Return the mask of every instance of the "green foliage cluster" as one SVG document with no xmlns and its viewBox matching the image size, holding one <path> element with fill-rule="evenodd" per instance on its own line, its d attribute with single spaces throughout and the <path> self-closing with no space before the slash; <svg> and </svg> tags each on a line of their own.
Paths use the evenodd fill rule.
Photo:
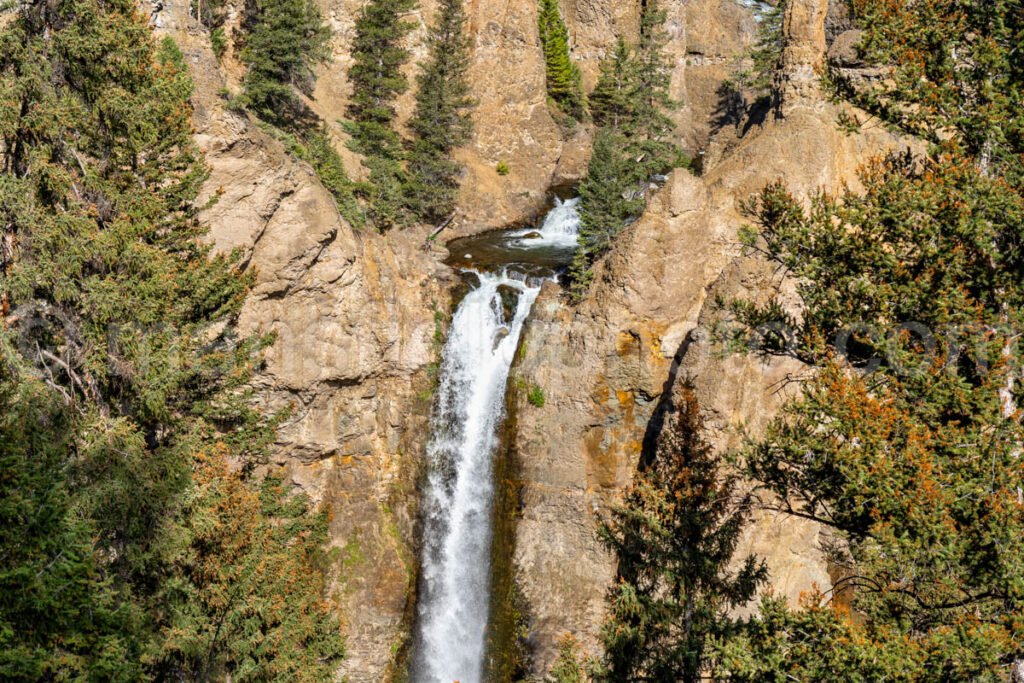
<svg viewBox="0 0 1024 683">
<path fill-rule="evenodd" d="M 243 45 L 240 56 L 247 69 L 243 82 L 243 104 L 262 119 L 283 127 L 295 126 L 308 117 L 307 109 L 299 98 L 298 93 L 309 95 L 315 84 L 314 67 L 328 57 L 330 33 L 314 0 L 254 0 L 248 5 L 243 25 Z"/>
<path fill-rule="evenodd" d="M 681 391 L 681 404 L 670 425 L 662 432 L 653 462 L 639 472 L 632 488 L 600 528 L 601 539 L 618 560 L 618 580 L 609 593 L 610 612 L 602 634 L 605 655 L 593 673 L 595 680 L 608 682 L 644 680 L 696 683 L 703 680 L 713 643 L 735 630 L 740 622 L 729 616 L 731 610 L 748 602 L 768 577 L 764 564 L 751 555 L 733 569 L 733 555 L 751 503 L 750 496 L 737 495 L 737 476 L 724 474 L 718 459 L 704 439 L 698 405 L 690 387 Z"/>
<path fill-rule="evenodd" d="M 580 70 L 571 59 L 570 55 L 568 30 L 560 12 L 559 0 L 539 0 L 539 35 L 545 58 L 547 91 L 550 98 L 567 114 L 578 121 L 586 115 L 586 107 Z"/>
<path fill-rule="evenodd" d="M 467 72 L 470 65 L 470 40 L 464 29 L 466 20 L 462 0 L 442 0 L 438 13 L 438 19 L 427 40 L 429 55 L 417 79 L 417 107 L 408 126 L 414 137 L 408 146 L 408 181 L 405 191 L 407 207 L 421 221 L 438 222 L 450 215 L 455 206 L 461 167 L 452 157 L 453 151 L 468 140 L 472 130 L 469 109 L 474 103 L 471 98 Z"/>
<path fill-rule="evenodd" d="M 409 51 L 400 44 L 415 24 L 401 18 L 416 7 L 416 0 L 370 0 L 362 9 L 356 21 L 352 55 L 354 62 L 347 75 L 354 91 L 348 110 L 347 130 L 352 137 L 351 148 L 363 155 L 370 178 L 356 189 L 367 203 L 369 213 L 375 225 L 382 230 L 406 226 L 413 220 L 405 205 L 404 189 L 409 179 L 403 163 L 404 148 L 401 138 L 393 126 L 395 116 L 394 99 L 408 89 L 408 82 L 401 70 L 409 58 Z"/>
<path fill-rule="evenodd" d="M 858 50 L 870 62 L 894 66 L 889 78 L 861 86 L 844 81 L 841 74 L 833 73 L 841 94 L 903 130 L 975 160 L 980 171 L 1007 178 L 1016 188 L 1022 181 L 1024 134 L 1024 67 L 1019 48 L 1024 30 L 1024 16 L 1020 0 L 970 0 L 962 5 L 885 3 L 875 0 L 857 0 L 853 8 L 865 31 Z"/>
<path fill-rule="evenodd" d="M 218 59 L 222 58 L 228 48 L 227 38 L 223 27 L 217 27 L 212 30 L 210 34 L 211 46 L 215 55 Z"/>
<path fill-rule="evenodd" d="M 566 635 L 557 642 L 559 655 L 553 664 L 549 673 L 545 679 L 545 683 L 587 683 L 591 680 L 589 676 L 582 658 L 578 641 L 570 635 Z"/>
<path fill-rule="evenodd" d="M 545 404 L 546 400 L 543 390 L 539 385 L 533 384 L 530 387 L 527 393 L 527 400 L 533 407 L 542 408 Z"/>
<path fill-rule="evenodd" d="M 665 111 L 676 105 L 669 96 L 670 71 L 663 55 L 666 37 L 662 28 L 666 16 L 655 0 L 649 0 L 642 15 L 640 39 L 635 49 L 620 39 L 613 54 L 602 63 L 599 80 L 590 98 L 591 113 L 597 126 L 593 153 L 586 176 L 580 185 L 581 205 L 580 244 L 570 268 L 571 292 L 574 297 L 582 296 L 589 285 L 591 264 L 606 251 L 614 237 L 644 209 L 647 184 L 652 175 L 665 173 L 684 162 L 681 151 L 673 139 L 673 126 Z"/>
<path fill-rule="evenodd" d="M 262 488 L 242 472 L 231 473 L 223 462 L 255 463 L 273 436 L 273 423 L 253 410 L 245 387 L 267 339 L 239 337 L 234 321 L 253 280 L 236 254 L 214 256 L 195 217 L 194 200 L 207 173 L 191 138 L 190 83 L 181 53 L 169 38 L 156 46 L 146 21 L 129 0 L 61 0 L 21 5 L 0 31 L 0 98 L 11 106 L 0 107 L 0 317 L 0 519 L 0 678 L 7 680 L 205 680 L 229 671 L 234 680 L 329 680 L 342 650 L 337 621 L 324 599 L 319 559 L 323 520 L 278 487 Z M 235 505 L 247 495 L 259 504 Z"/>
</svg>

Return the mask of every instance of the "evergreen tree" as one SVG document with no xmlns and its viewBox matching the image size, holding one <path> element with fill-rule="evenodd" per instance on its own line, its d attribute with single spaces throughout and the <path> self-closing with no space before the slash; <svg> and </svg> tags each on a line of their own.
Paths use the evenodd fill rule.
<svg viewBox="0 0 1024 683">
<path fill-rule="evenodd" d="M 608 128 L 602 128 L 597 131 L 587 174 L 578 189 L 581 197 L 579 245 L 570 268 L 571 291 L 577 298 L 584 293 L 590 282 L 590 265 L 609 248 L 612 240 L 627 223 L 643 212 L 644 198 L 637 191 L 637 182 L 642 179 L 640 168 L 628 154 L 626 137 Z"/>
<path fill-rule="evenodd" d="M 891 123 L 934 144 L 955 147 L 985 172 L 1003 176 L 1017 188 L 1024 180 L 1024 161 L 1021 156 L 1024 139 L 1024 66 L 1019 47 L 1024 30 L 1024 11 L 1020 0 L 971 1 L 960 4 L 943 3 L 923 8 L 908 4 L 866 0 L 857 4 L 857 16 L 864 32 L 859 48 L 869 62 L 892 66 L 885 79 L 859 86 L 840 82 L 842 94 Z"/>
<path fill-rule="evenodd" d="M 264 339 L 238 337 L 234 323 L 253 276 L 241 272 L 238 254 L 214 256 L 196 219 L 195 197 L 206 173 L 191 137 L 190 83 L 181 53 L 169 38 L 155 46 L 148 26 L 132 1 L 60 0 L 22 5 L 0 31 L 0 98 L 13 105 L 0 110 L 0 213 L 3 217 L 0 306 L 4 313 L 0 399 L 20 421 L 3 423 L 3 459 L 15 469 L 20 496 L 2 509 L 10 521 L 0 554 L 6 599 L 0 607 L 0 639 L 11 656 L 0 659 L 9 680 L 137 680 L 166 670 L 161 654 L 171 607 L 166 595 L 196 558 L 182 542 L 182 526 L 199 522 L 187 512 L 198 454 L 217 445 L 241 463 L 258 456 L 273 436 L 268 423 L 250 407 L 245 387 Z M 322 605 L 307 615 L 322 627 L 321 640 L 286 646 L 276 654 L 284 663 L 309 651 L 330 651 L 339 637 Z M 240 657 L 224 651 L 217 664 L 250 681 Z M 320 586 L 307 571 L 291 598 L 320 595 Z M 52 537 L 18 538 L 46 531 Z"/>
<path fill-rule="evenodd" d="M 94 556 L 91 524 L 78 513 L 68 482 L 66 458 L 73 422 L 56 394 L 27 372 L 4 336 L 0 362 L 0 511 L 0 678 L 6 681 L 75 680 L 90 677 L 113 682 L 140 679 L 140 635 L 134 629 L 140 618 L 130 603 L 119 599 L 115 585 L 104 578 L 99 560 Z"/>
<path fill-rule="evenodd" d="M 767 577 L 766 567 L 750 555 L 735 572 L 729 569 L 750 502 L 749 496 L 735 500 L 736 477 L 722 475 L 717 459 L 703 440 L 698 406 L 691 389 L 685 387 L 674 423 L 662 434 L 654 463 L 639 473 L 623 504 L 613 510 L 610 521 L 601 527 L 601 538 L 618 559 L 619 582 L 610 591 L 610 614 L 603 631 L 605 657 L 598 679 L 610 681 L 649 681 L 695 683 L 703 679 L 711 641 L 732 630 L 735 624 L 727 612 L 750 601 Z"/>
<path fill-rule="evenodd" d="M 459 164 L 452 159 L 453 150 L 468 141 L 472 126 L 468 111 L 472 104 L 467 74 L 470 63 L 470 41 L 464 30 L 466 18 L 461 0 L 442 0 L 438 20 L 428 39 L 429 57 L 418 77 L 417 107 L 409 126 L 414 136 L 408 155 L 409 184 L 405 194 L 410 209 L 423 221 L 438 221 L 450 214 L 453 209 L 458 188 Z"/>
<path fill-rule="evenodd" d="M 234 680 L 332 682 L 343 651 L 338 622 L 323 597 L 326 593 L 324 544 L 328 541 L 326 515 L 311 515 L 305 497 L 286 494 L 279 479 L 267 478 L 257 485 L 229 468 L 222 448 L 200 455 L 194 485 L 181 512 L 180 531 L 189 550 L 178 558 L 173 580 L 165 583 L 161 597 L 170 608 L 159 657 L 163 668 L 158 677 L 202 681 L 230 676 Z"/>
<path fill-rule="evenodd" d="M 760 12 L 758 24 L 757 41 L 750 53 L 751 67 L 739 73 L 737 79 L 740 84 L 763 94 L 772 87 L 774 74 L 781 58 L 784 43 L 783 24 L 785 9 L 785 2 L 780 2 L 774 5 L 767 5 Z"/>
<path fill-rule="evenodd" d="M 328 58 L 330 33 L 314 0 L 250 0 L 244 25 L 245 35 L 241 58 L 248 70 L 243 81 L 245 105 L 263 119 L 281 125 L 295 125 L 308 115 L 296 92 L 310 95 L 315 82 L 314 67 Z"/>
<path fill-rule="evenodd" d="M 585 108 L 580 69 L 573 63 L 570 55 L 568 29 L 560 14 L 559 0 L 539 0 L 539 35 L 545 58 L 547 93 L 563 111 L 574 118 L 579 119 L 585 115 Z"/>
<path fill-rule="evenodd" d="M 640 42 L 634 51 L 621 39 L 617 44 L 615 52 L 602 63 L 600 79 L 590 99 L 594 120 L 599 125 L 587 174 L 580 186 L 581 204 L 580 246 L 569 269 L 571 295 L 577 299 L 585 292 L 591 279 L 590 266 L 610 247 L 612 239 L 632 220 L 641 214 L 645 204 L 644 185 L 652 175 L 665 173 L 684 162 L 681 152 L 672 139 L 673 124 L 663 111 L 674 104 L 668 94 L 670 75 L 663 54 L 665 36 L 660 27 L 666 16 L 653 1 L 648 1 L 642 16 Z"/>
<path fill-rule="evenodd" d="M 382 230 L 405 225 L 411 220 L 406 208 L 404 189 L 409 181 L 403 163 L 404 157 L 402 140 L 392 126 L 395 115 L 394 99 L 409 87 L 401 69 L 409 57 L 409 52 L 399 44 L 415 25 L 400 18 L 416 6 L 415 0 L 370 0 L 362 9 L 356 22 L 352 56 L 355 61 L 347 74 L 353 89 L 352 101 L 348 108 L 349 122 L 346 128 L 352 137 L 352 148 L 364 156 L 364 164 L 369 171 L 369 180 L 358 187 L 358 191 L 367 201 L 373 222 Z"/>
<path fill-rule="evenodd" d="M 673 140 L 675 126 L 665 112 L 677 106 L 670 96 L 671 70 L 664 54 L 664 47 L 668 39 L 663 27 L 667 13 L 659 7 L 658 0 L 647 0 L 641 17 L 640 38 L 636 52 L 636 85 L 634 91 L 637 97 L 635 112 L 627 125 L 627 132 L 631 141 L 630 151 L 639 161 L 646 175 L 665 173 L 682 162 L 678 146 Z"/>
<path fill-rule="evenodd" d="M 615 51 L 611 57 L 601 62 L 599 79 L 589 99 L 594 122 L 599 126 L 620 132 L 636 115 L 636 105 L 639 95 L 636 90 L 639 85 L 631 48 L 621 36 L 616 45 Z"/>
<path fill-rule="evenodd" d="M 560 639 L 557 644 L 559 653 L 558 657 L 552 666 L 549 674 L 545 679 L 544 683 L 586 683 L 591 680 L 586 671 L 580 655 L 578 642 L 571 636 L 567 635 Z"/>
</svg>

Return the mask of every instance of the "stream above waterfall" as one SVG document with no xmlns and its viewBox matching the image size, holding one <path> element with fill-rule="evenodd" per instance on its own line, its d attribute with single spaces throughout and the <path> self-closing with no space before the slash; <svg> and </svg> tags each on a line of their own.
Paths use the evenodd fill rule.
<svg viewBox="0 0 1024 683">
<path fill-rule="evenodd" d="M 457 270 L 491 271 L 510 268 L 525 275 L 551 279 L 570 262 L 577 246 L 579 223 L 578 208 L 579 198 L 560 199 L 556 197 L 553 205 L 538 225 L 490 231 L 469 237 L 456 239 L 447 244 L 450 255 L 446 263 Z"/>
<path fill-rule="evenodd" d="M 494 539 L 495 462 L 504 420 L 508 377 L 524 325 L 544 282 L 554 280 L 571 259 L 578 240 L 578 199 L 557 200 L 540 225 L 495 231 L 449 242 L 449 265 L 466 275 L 470 288 L 455 309 L 443 350 L 427 452 L 427 472 L 422 501 L 423 545 L 411 679 L 419 683 L 480 683 L 484 678 L 487 637 L 491 614 L 492 548 L 495 543 L 511 543 L 511 539 Z"/>
</svg>

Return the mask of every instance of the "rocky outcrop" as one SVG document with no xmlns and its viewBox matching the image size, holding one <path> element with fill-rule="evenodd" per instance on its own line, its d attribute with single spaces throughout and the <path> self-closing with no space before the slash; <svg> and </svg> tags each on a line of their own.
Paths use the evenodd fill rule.
<svg viewBox="0 0 1024 683">
<path fill-rule="evenodd" d="M 740 444 L 744 434 L 757 435 L 796 388 L 792 381 L 808 372 L 794 361 L 728 353 L 714 336 L 724 312 L 717 302 L 738 298 L 761 299 L 789 287 L 770 266 L 742 252 L 737 233 L 746 221 L 739 204 L 769 181 L 783 179 L 799 198 L 855 180 L 858 166 L 871 156 L 900 142 L 878 128 L 847 134 L 836 124 L 840 109 L 818 95 L 805 70 L 824 58 L 824 1 L 793 0 L 787 18 L 791 39 L 781 102 L 785 116 L 752 129 L 730 153 L 699 177 L 678 170 L 652 199 L 643 217 L 624 232 L 609 255 L 595 268 L 596 283 L 578 309 L 568 308 L 553 289 L 543 292 L 525 336 L 523 359 L 517 369 L 522 383 L 542 386 L 547 400 L 543 408 L 534 408 L 521 399 L 517 403 L 518 451 L 523 480 L 515 556 L 522 589 L 530 609 L 536 673 L 541 674 L 554 658 L 554 642 L 568 631 L 593 650 L 614 565 L 595 538 L 596 516 L 628 486 L 641 452 L 653 446 L 660 423 L 682 381 L 693 382 L 713 444 L 720 452 Z M 794 600 L 813 585 L 829 586 L 828 568 L 820 552 L 821 531 L 811 523 L 761 514 L 748 528 L 738 553 L 754 552 L 768 560 L 774 592 Z"/>
<path fill-rule="evenodd" d="M 256 382 L 259 399 L 268 412 L 281 414 L 283 419 L 267 470 L 279 472 L 329 512 L 334 581 L 332 598 L 338 602 L 348 642 L 343 672 L 352 682 L 385 680 L 406 642 L 416 573 L 415 527 L 418 476 L 432 388 L 427 368 L 436 361 L 439 312 L 447 310 L 452 274 L 435 255 L 421 250 L 425 228 L 383 236 L 354 230 L 339 217 L 333 200 L 307 165 L 297 162 L 246 117 L 227 110 L 219 91 L 230 82 L 208 48 L 208 36 L 188 17 L 187 2 L 168 3 L 158 15 L 157 28 L 173 35 L 182 49 L 196 83 L 195 108 L 196 139 L 206 155 L 210 176 L 199 202 L 207 206 L 202 215 L 218 250 L 239 249 L 256 276 L 255 286 L 240 315 L 242 333 L 273 333 L 276 341 L 265 351 L 265 365 Z"/>
</svg>

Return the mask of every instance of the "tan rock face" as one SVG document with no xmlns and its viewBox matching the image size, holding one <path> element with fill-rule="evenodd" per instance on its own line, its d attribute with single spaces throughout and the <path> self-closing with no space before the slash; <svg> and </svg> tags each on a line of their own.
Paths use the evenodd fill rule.
<svg viewBox="0 0 1024 683">
<path fill-rule="evenodd" d="M 256 285 L 240 316 L 241 332 L 275 333 L 276 341 L 265 353 L 265 368 L 255 383 L 267 412 L 287 411 L 268 470 L 279 470 L 331 514 L 330 536 L 334 554 L 334 598 L 338 601 L 348 641 L 343 673 L 352 681 L 382 681 L 388 676 L 407 638 L 416 567 L 414 528 L 420 459 L 430 402 L 427 366 L 437 359 L 435 311 L 447 310 L 452 275 L 436 256 L 420 249 L 425 229 L 383 236 L 355 231 L 339 218 L 333 200 L 306 164 L 297 163 L 246 118 L 227 112 L 218 93 L 226 81 L 208 47 L 208 37 L 190 21 L 185 1 L 167 4 L 159 27 L 173 35 L 185 54 L 196 83 L 196 137 L 205 154 L 211 173 L 199 203 L 216 198 L 202 216 L 218 249 L 240 249 L 257 275 Z"/>
<path fill-rule="evenodd" d="M 796 388 L 789 380 L 809 372 L 795 361 L 726 353 L 713 334 L 724 313 L 715 302 L 743 298 L 762 300 L 779 289 L 792 300 L 791 288 L 767 265 L 740 252 L 737 230 L 748 221 L 738 212 L 739 203 L 770 181 L 781 179 L 804 199 L 819 188 L 836 189 L 845 181 L 855 182 L 857 168 L 871 156 L 899 142 L 878 128 L 846 136 L 835 122 L 839 110 L 823 100 L 812 100 L 809 88 L 799 106 L 790 106 L 785 117 L 752 129 L 736 148 L 699 178 L 678 170 L 652 200 L 645 215 L 618 238 L 611 254 L 596 267 L 596 283 L 582 304 L 573 312 L 552 292 L 543 293 L 525 336 L 525 358 L 517 369 L 524 382 L 540 384 L 548 401 L 540 410 L 518 401 L 519 456 L 523 473 L 523 506 L 514 549 L 523 591 L 530 606 L 538 675 L 544 672 L 556 655 L 553 645 L 560 635 L 570 631 L 594 651 L 613 563 L 597 542 L 595 513 L 619 497 L 631 478 L 640 452 L 653 443 L 658 421 L 649 418 L 670 407 L 680 382 L 693 381 L 714 447 L 721 451 L 739 446 L 744 432 L 757 435 Z M 794 600 L 813 585 L 829 586 L 828 569 L 819 551 L 821 531 L 813 525 L 790 518 L 761 515 L 748 528 L 737 554 L 755 553 L 767 559 L 775 592 Z M 825 20 L 817 5 L 800 10 L 820 24 Z M 807 52 L 802 65 L 818 60 Z"/>
<path fill-rule="evenodd" d="M 716 127 L 715 121 L 723 100 L 722 86 L 742 64 L 757 40 L 757 23 L 751 10 L 735 0 L 685 0 L 663 4 L 667 14 L 665 28 L 668 38 L 666 52 L 673 67 L 670 94 L 680 106 L 671 114 L 677 125 L 677 131 L 684 149 L 695 155 L 705 149 Z"/>
</svg>

